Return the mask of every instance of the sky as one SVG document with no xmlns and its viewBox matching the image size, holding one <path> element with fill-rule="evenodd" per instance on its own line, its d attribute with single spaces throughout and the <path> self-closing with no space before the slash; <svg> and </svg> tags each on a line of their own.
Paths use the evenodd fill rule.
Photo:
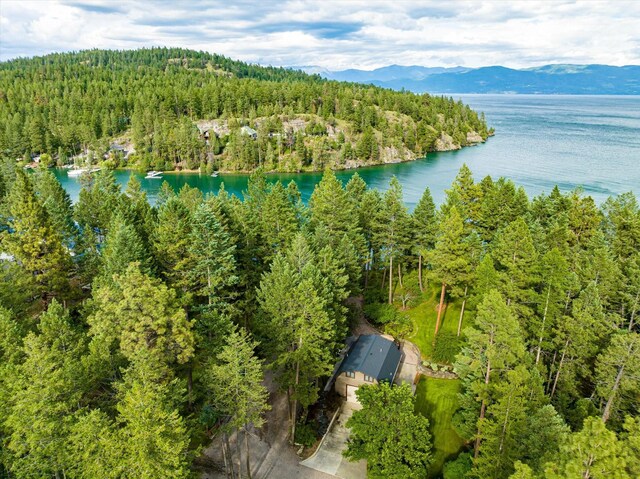
<svg viewBox="0 0 640 479">
<path fill-rule="evenodd" d="M 615 65 L 640 64 L 640 1 L 383 1 L 294 0 L 275 2 L 181 0 L 134 1 L 54 0 L 27 1 L 0 0 L 0 60 L 57 52 L 96 48 L 123 49 L 158 46 L 176 46 L 217 53 L 252 63 L 280 66 L 317 66 L 331 70 L 352 68 L 371 69 L 393 64 L 405 65 L 474 67 L 494 65 L 523 68 L 555 63 L 597 63 Z"/>
</svg>

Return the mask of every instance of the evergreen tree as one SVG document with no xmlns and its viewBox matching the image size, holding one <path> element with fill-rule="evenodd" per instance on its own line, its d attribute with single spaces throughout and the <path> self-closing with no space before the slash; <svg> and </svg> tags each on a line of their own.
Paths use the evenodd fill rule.
<svg viewBox="0 0 640 479">
<path fill-rule="evenodd" d="M 269 408 L 267 404 L 268 392 L 262 384 L 263 376 L 261 361 L 254 355 L 254 350 L 257 345 L 250 337 L 245 329 L 231 331 L 226 340 L 226 344 L 217 356 L 217 361 L 210 361 L 205 372 L 205 387 L 209 395 L 209 400 L 218 414 L 227 420 L 224 426 L 225 434 L 236 429 L 238 442 L 240 439 L 239 434 L 240 429 L 244 429 L 246 466 L 247 475 L 251 478 L 250 457 L 248 438 L 248 427 L 261 428 L 264 422 L 263 415 Z M 238 464 L 238 475 L 242 476 L 242 467 Z M 231 457 L 231 452 L 227 450 L 225 457 Z M 223 441 L 224 448 L 227 441 Z"/>
<path fill-rule="evenodd" d="M 370 475 L 375 477 L 398 478 L 420 478 L 425 477 L 432 459 L 431 451 L 432 445 L 428 419 L 414 412 L 414 398 L 409 385 L 395 386 L 382 381 L 379 385 L 366 385 L 359 387 L 356 393 L 362 409 L 354 412 L 345 425 L 352 431 L 344 455 L 351 460 L 366 459 Z"/>
<path fill-rule="evenodd" d="M 276 370 L 278 382 L 287 390 L 291 403 L 290 411 L 291 441 L 295 436 L 295 426 L 297 419 L 297 407 L 298 401 L 305 409 L 317 400 L 318 392 L 317 379 L 331 372 L 334 359 L 332 353 L 336 343 L 336 327 L 327 311 L 326 302 L 318 285 L 320 278 L 318 271 L 313 262 L 312 254 L 303 236 L 298 234 L 292 245 L 291 251 L 287 257 L 279 255 L 274 259 L 269 272 L 264 275 L 258 293 L 258 299 L 264 316 L 260 328 L 261 333 L 267 340 L 270 353 L 275 357 L 272 367 Z"/>
<path fill-rule="evenodd" d="M 557 459 L 546 467 L 545 476 L 550 479 L 579 479 L 583 478 L 594 479 L 612 478 L 617 479 L 626 479 L 630 478 L 625 469 L 626 463 L 622 446 L 616 436 L 614 432 L 607 430 L 604 423 L 598 418 L 587 418 L 582 430 L 571 435 L 569 441 L 562 445 Z"/>
<path fill-rule="evenodd" d="M 236 274 L 235 247 L 232 243 L 228 233 L 223 227 L 216 216 L 215 207 L 212 201 L 207 201 L 196 210 L 193 217 L 191 234 L 189 238 L 188 283 L 189 290 L 206 301 L 207 306 L 221 313 L 228 312 L 234 296 L 232 288 L 237 282 L 238 278 Z"/>
<path fill-rule="evenodd" d="M 87 319 L 90 329 L 94 351 L 106 359 L 115 354 L 132 361 L 139 355 L 155 358 L 158 364 L 186 363 L 193 354 L 194 348 L 193 325 L 187 318 L 184 310 L 177 304 L 175 291 L 168 288 L 158 280 L 143 273 L 136 262 L 127 267 L 125 273 L 113 275 L 113 282 L 100 285 L 93 293 L 93 311 Z"/>
<path fill-rule="evenodd" d="M 176 197 L 171 197 L 159 208 L 157 222 L 152 236 L 152 240 L 156 261 L 160 268 L 160 272 L 169 286 L 175 287 L 186 284 L 187 279 L 190 242 L 192 217 L 187 207 Z"/>
<path fill-rule="evenodd" d="M 401 284 L 401 265 L 404 254 L 408 248 L 409 232 L 411 218 L 404 204 L 402 194 L 402 188 L 397 178 L 392 177 L 389 189 L 385 192 L 380 211 L 376 217 L 375 234 L 375 240 L 381 251 L 381 255 L 387 259 L 389 267 L 388 303 L 393 304 L 393 274 L 394 258 L 398 267 L 398 278 Z"/>
<path fill-rule="evenodd" d="M 64 295 L 69 293 L 68 273 L 70 268 L 70 258 L 68 252 L 63 246 L 60 234 L 55 231 L 48 214 L 35 194 L 30 180 L 24 172 L 17 170 L 15 182 L 7 198 L 9 217 L 8 223 L 9 231 L 0 232 L 0 243 L 4 249 L 26 272 L 32 276 L 35 284 L 35 293 L 44 297 L 51 296 Z"/>
<path fill-rule="evenodd" d="M 438 332 L 444 307 L 445 294 L 447 286 L 451 287 L 461 281 L 463 276 L 467 275 L 470 267 L 469 260 L 469 243 L 465 240 L 463 220 L 454 205 L 440 223 L 439 231 L 436 241 L 435 247 L 429 256 L 433 278 L 441 283 L 441 290 L 434 339 Z"/>
<path fill-rule="evenodd" d="M 423 193 L 412 214 L 413 224 L 413 243 L 414 249 L 418 256 L 418 274 L 420 290 L 423 291 L 422 269 L 423 259 L 429 250 L 435 246 L 437 230 L 437 225 L 435 209 L 435 205 L 428 186 Z"/>
<path fill-rule="evenodd" d="M 62 237 L 64 243 L 67 247 L 72 248 L 76 240 L 77 234 L 77 228 L 73 221 L 72 203 L 68 194 L 62 187 L 53 174 L 48 170 L 39 170 L 34 176 L 34 188 L 39 199 L 49 217 L 52 228 Z"/>
<path fill-rule="evenodd" d="M 465 388 L 465 395 L 461 398 L 464 406 L 469 412 L 478 411 L 476 401 L 482 401 L 476 419 L 480 425 L 485 417 L 487 406 L 491 403 L 495 383 L 523 360 L 525 353 L 524 343 L 520 327 L 511 310 L 505 303 L 503 297 L 495 290 L 491 290 L 485 296 L 478 309 L 474 326 L 466 329 L 467 345 L 458 357 L 456 366 Z M 473 415 L 465 418 L 467 425 L 461 424 L 461 429 L 468 432 L 472 430 Z M 477 457 L 482 439 L 481 431 L 477 431 L 475 445 L 475 456 Z"/>
<path fill-rule="evenodd" d="M 631 401 L 629 409 L 636 412 L 638 408 L 638 394 L 640 390 L 640 384 L 636 375 L 637 371 L 640 370 L 640 337 L 638 333 L 621 332 L 614 335 L 608 348 L 599 355 L 596 370 L 596 391 L 598 395 L 605 403 L 602 419 L 605 424 L 609 419 L 620 407 L 620 403 Z"/>
<path fill-rule="evenodd" d="M 30 332 L 24 340 L 24 361 L 13 370 L 15 376 L 8 385 L 11 393 L 8 411 L 2 426 L 7 429 L 6 448 L 9 470 L 19 477 L 37 476 L 42 477 L 63 476 L 73 462 L 68 443 L 69 430 L 74 421 L 74 415 L 80 408 L 85 391 L 87 375 L 80 360 L 86 349 L 86 342 L 83 334 L 73 324 L 67 311 L 54 299 L 40 319 L 37 334 Z"/>
<path fill-rule="evenodd" d="M 123 274 L 128 268 L 131 263 L 137 262 L 145 273 L 151 273 L 153 269 L 150 255 L 134 226 L 129 223 L 125 218 L 120 215 L 116 215 L 113 219 L 109 227 L 109 232 L 106 238 L 102 255 L 101 275 L 104 280 L 110 281 L 114 274 Z"/>
<path fill-rule="evenodd" d="M 535 301 L 535 292 L 533 288 L 537 279 L 537 253 L 534 246 L 529 229 L 524 219 L 520 218 L 511 223 L 498 233 L 493 242 L 491 251 L 501 282 L 501 290 L 506 298 L 509 305 L 513 304 L 516 310 L 521 318 L 528 318 L 532 315 L 529 305 Z"/>
</svg>

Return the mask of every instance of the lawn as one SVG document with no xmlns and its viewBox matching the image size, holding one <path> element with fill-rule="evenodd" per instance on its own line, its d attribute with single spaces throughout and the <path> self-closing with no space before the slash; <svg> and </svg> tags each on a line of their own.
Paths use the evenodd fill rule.
<svg viewBox="0 0 640 479">
<path fill-rule="evenodd" d="M 434 446 L 434 459 L 428 477 L 438 477 L 446 460 L 455 456 L 463 446 L 463 441 L 454 430 L 451 423 L 452 417 L 458 406 L 458 394 L 462 388 L 459 380 L 439 379 L 422 376 L 418 384 L 416 392 L 416 411 L 427 417 L 430 423 L 430 429 Z"/>
<path fill-rule="evenodd" d="M 431 357 L 433 346 L 434 335 L 440 291 L 440 286 L 435 284 L 429 284 L 423 293 L 422 302 L 417 306 L 406 311 L 414 325 L 414 329 L 412 333 L 407 339 L 417 345 L 421 351 L 422 357 L 427 359 Z M 444 305 L 446 306 L 441 319 L 441 330 L 445 330 L 456 334 L 461 307 L 461 301 L 450 301 Z M 463 322 L 463 330 L 469 320 L 470 314 L 466 310 Z"/>
</svg>

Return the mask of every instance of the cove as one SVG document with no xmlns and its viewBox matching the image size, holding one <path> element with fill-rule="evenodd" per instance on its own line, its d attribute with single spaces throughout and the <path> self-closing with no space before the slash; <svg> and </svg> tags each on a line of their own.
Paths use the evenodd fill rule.
<svg viewBox="0 0 640 479">
<path fill-rule="evenodd" d="M 468 165 L 478 182 L 487 174 L 496 179 L 502 176 L 512 179 L 518 186 L 523 186 L 529 195 L 547 193 L 557 184 L 564 193 L 579 186 L 599 204 L 609 196 L 631 191 L 638 194 L 640 183 L 640 96 L 491 95 L 452 95 L 485 114 L 489 125 L 496 129 L 496 135 L 483 144 L 451 152 L 431 153 L 425 158 L 410 162 L 377 166 L 336 172 L 337 177 L 345 183 L 356 171 L 370 187 L 384 191 L 394 174 L 402 184 L 406 203 L 411 209 L 417 203 L 425 188 L 429 187 L 436 203 L 440 204 L 463 162 Z M 240 197 L 247 186 L 248 174 L 222 174 L 217 178 L 197 173 L 165 173 L 162 179 L 144 179 L 145 175 L 126 170 L 118 170 L 114 172 L 118 182 L 124 186 L 132 174 L 138 176 L 152 204 L 163 181 L 167 181 L 176 191 L 186 183 L 207 193 L 218 191 L 222 183 L 227 191 Z M 323 174 L 319 173 L 281 174 L 268 174 L 268 181 L 296 182 L 306 203 Z M 65 169 L 55 169 L 55 174 L 75 202 L 81 186 L 76 178 L 69 178 Z"/>
</svg>

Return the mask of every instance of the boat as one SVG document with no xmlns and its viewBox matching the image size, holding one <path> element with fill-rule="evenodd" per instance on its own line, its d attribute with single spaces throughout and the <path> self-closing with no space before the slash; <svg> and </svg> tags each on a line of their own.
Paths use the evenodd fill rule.
<svg viewBox="0 0 640 479">
<path fill-rule="evenodd" d="M 218 177 L 218 172 L 213 172 L 211 175 L 211 177 Z"/>
<path fill-rule="evenodd" d="M 162 177 L 162 172 L 160 171 L 149 171 L 145 177 L 145 179 L 161 179 Z"/>
<path fill-rule="evenodd" d="M 88 168 L 70 169 L 68 172 L 68 176 L 71 177 L 78 177 L 85 173 L 94 173 L 100 171 L 100 168 L 96 167 L 97 168 Z"/>
<path fill-rule="evenodd" d="M 70 169 L 68 172 L 68 176 L 71 177 L 75 177 L 80 176 L 84 173 L 88 172 L 90 170 L 86 169 Z"/>
</svg>

